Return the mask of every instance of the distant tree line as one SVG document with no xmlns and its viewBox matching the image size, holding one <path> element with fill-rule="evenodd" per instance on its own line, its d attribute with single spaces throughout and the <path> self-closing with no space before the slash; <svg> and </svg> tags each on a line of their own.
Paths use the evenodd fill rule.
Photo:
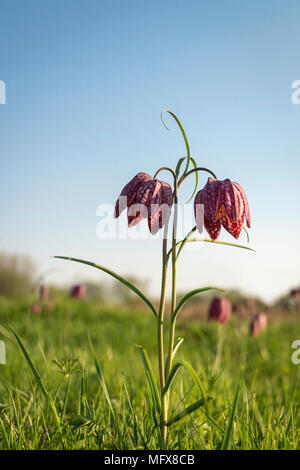
<svg viewBox="0 0 300 470">
<path fill-rule="evenodd" d="M 33 287 L 35 270 L 34 264 L 28 256 L 4 253 L 0 253 L 0 296 L 11 297 L 18 297 L 27 296 L 31 291 Z"/>
</svg>

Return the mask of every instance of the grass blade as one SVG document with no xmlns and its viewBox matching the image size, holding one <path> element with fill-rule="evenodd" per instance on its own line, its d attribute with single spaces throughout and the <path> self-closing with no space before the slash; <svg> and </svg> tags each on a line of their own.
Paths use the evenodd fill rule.
<svg viewBox="0 0 300 470">
<path fill-rule="evenodd" d="M 207 395 L 204 386 L 201 381 L 198 375 L 194 369 L 188 361 L 178 361 L 178 362 L 174 364 L 166 381 L 166 382 L 165 386 L 163 390 L 163 395 L 167 392 L 171 385 L 180 367 L 183 367 L 189 372 L 193 379 L 195 383 L 198 387 L 201 394 L 202 395 L 203 403 L 206 403 L 207 399 Z"/>
<path fill-rule="evenodd" d="M 161 406 L 159 392 L 157 384 L 151 364 L 149 359 L 147 353 L 143 347 L 139 345 L 136 345 L 137 349 L 138 348 L 141 355 L 146 375 L 150 388 L 154 403 L 155 403 L 158 412 L 160 413 L 160 410 Z"/>
<path fill-rule="evenodd" d="M 43 381 L 37 369 L 33 363 L 21 339 L 14 329 L 11 326 L 10 329 L 13 333 L 25 358 L 36 380 L 38 384 L 40 389 L 45 397 L 46 398 L 48 398 L 49 394 Z"/>
<path fill-rule="evenodd" d="M 103 374 L 102 373 L 101 369 L 94 350 L 90 337 L 89 338 L 89 344 L 97 374 L 101 386 L 105 397 L 108 404 L 111 412 L 114 418 L 115 418 L 115 414 L 112 405 L 108 391 Z"/>
<path fill-rule="evenodd" d="M 180 361 L 180 362 L 185 369 L 189 372 L 193 379 L 195 383 L 198 387 L 202 395 L 203 400 L 206 401 L 207 399 L 207 395 L 205 391 L 204 386 L 201 381 L 198 375 L 192 366 L 188 361 Z"/>
<path fill-rule="evenodd" d="M 205 400 L 201 399 L 195 402 L 191 405 L 187 407 L 176 415 L 172 419 L 167 422 L 167 426 L 169 427 L 198 409 L 200 407 L 204 405 L 205 404 Z M 207 398 L 210 399 L 210 398 L 211 397 Z"/>
<path fill-rule="evenodd" d="M 179 369 L 182 365 L 181 363 L 177 362 L 172 368 L 167 378 L 165 386 L 162 392 L 163 395 L 165 395 L 168 391 Z"/>
<path fill-rule="evenodd" d="M 234 419 L 236 411 L 238 400 L 240 389 L 241 383 L 241 379 L 238 384 L 237 388 L 232 406 L 231 410 L 230 415 L 229 421 L 225 431 L 221 445 L 221 450 L 229 450 L 230 448 L 230 440 L 233 428 Z"/>
<path fill-rule="evenodd" d="M 53 412 L 56 423 L 60 430 L 60 419 L 56 409 L 55 404 L 40 375 L 36 367 L 32 361 L 21 339 L 15 330 L 10 326 L 10 329 L 14 335 L 23 354 L 35 378 L 38 385 L 44 396 L 49 402 L 51 408 Z"/>
</svg>

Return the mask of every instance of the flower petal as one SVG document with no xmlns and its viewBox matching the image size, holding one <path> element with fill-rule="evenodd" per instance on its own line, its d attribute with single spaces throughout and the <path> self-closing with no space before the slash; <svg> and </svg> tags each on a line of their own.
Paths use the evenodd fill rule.
<svg viewBox="0 0 300 470">
<path fill-rule="evenodd" d="M 131 228 L 135 226 L 140 223 L 143 219 L 142 214 L 141 216 L 140 212 L 135 213 L 137 214 L 131 215 L 128 212 L 127 215 L 128 223 L 128 227 Z"/>
<path fill-rule="evenodd" d="M 159 230 L 161 221 L 160 222 L 161 216 L 161 212 L 158 205 L 158 210 L 152 214 L 148 216 L 148 226 L 150 231 L 152 235 L 155 235 L 158 231 Z"/>
<path fill-rule="evenodd" d="M 240 218 L 236 221 L 232 221 L 229 217 L 225 216 L 222 216 L 220 220 L 223 227 L 236 239 L 238 239 L 242 229 L 244 221 L 244 217 L 245 211 Z"/>
<path fill-rule="evenodd" d="M 167 204 L 161 204 L 159 210 L 159 228 L 163 228 L 163 227 L 166 223 L 168 219 L 170 214 L 171 208 L 172 207 Z"/>
<path fill-rule="evenodd" d="M 147 208 L 148 212 L 151 211 L 151 205 L 161 203 L 162 195 L 160 191 L 161 187 L 161 183 L 157 180 L 150 179 L 146 181 L 139 187 L 136 198 L 136 202 L 142 204 Z"/>
<path fill-rule="evenodd" d="M 237 221 L 241 216 L 245 209 L 245 205 L 244 200 L 240 191 L 229 179 L 225 179 L 225 180 L 221 182 L 221 202 L 225 210 L 226 214 L 232 222 Z"/>
<path fill-rule="evenodd" d="M 217 217 L 218 211 L 220 204 L 221 194 L 220 189 L 221 191 L 221 182 L 215 178 L 209 177 L 207 182 L 202 191 L 199 201 L 200 205 L 202 202 L 204 205 L 205 215 L 208 220 L 213 221 Z"/>
<path fill-rule="evenodd" d="M 162 193 L 162 203 L 165 204 L 166 204 L 171 207 L 173 202 L 173 194 L 171 186 L 168 183 L 161 181 L 162 189 L 161 187 Z"/>
<path fill-rule="evenodd" d="M 115 212 L 114 217 L 117 218 L 122 212 L 126 207 L 130 207 L 134 203 L 137 192 L 141 184 L 147 180 L 151 180 L 151 176 L 143 172 L 139 172 L 130 182 L 126 184 L 116 202 L 115 208 Z"/>
<path fill-rule="evenodd" d="M 148 217 L 148 223 L 149 229 L 153 235 L 166 223 L 173 200 L 173 196 L 171 187 L 168 183 L 154 179 L 155 180 L 148 180 L 142 184 L 139 188 L 136 199 L 139 204 L 143 205 L 146 209 L 144 217 Z"/>
<path fill-rule="evenodd" d="M 127 213 L 128 223 L 128 227 L 130 228 L 136 225 L 142 221 L 143 219 L 147 217 L 148 213 L 147 209 L 144 205 L 139 203 L 135 203 L 128 207 Z"/>
<path fill-rule="evenodd" d="M 205 215 L 204 217 L 204 224 L 207 231 L 209 235 L 212 240 L 216 240 L 219 237 L 221 229 L 221 223 L 219 219 L 218 219 L 215 221 L 210 221 Z"/>
<path fill-rule="evenodd" d="M 196 194 L 194 202 L 194 212 L 196 223 L 197 228 L 200 234 L 204 233 L 203 232 L 204 218 L 204 212 L 203 193 L 203 189 Z"/>
<path fill-rule="evenodd" d="M 243 189 L 237 182 L 233 182 L 233 184 L 240 192 L 244 202 L 245 207 L 245 211 L 246 223 L 248 228 L 251 228 L 251 217 L 249 205 L 246 195 Z"/>
</svg>

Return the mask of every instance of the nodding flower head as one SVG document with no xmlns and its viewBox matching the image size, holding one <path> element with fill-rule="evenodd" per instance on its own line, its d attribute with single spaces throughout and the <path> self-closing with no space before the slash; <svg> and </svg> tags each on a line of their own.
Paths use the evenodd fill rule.
<svg viewBox="0 0 300 470">
<path fill-rule="evenodd" d="M 204 188 L 197 193 L 194 203 L 194 208 L 197 227 L 201 234 L 203 230 L 203 215 L 204 217 L 204 225 L 212 240 L 216 240 L 219 236 L 222 225 L 234 238 L 238 239 L 244 223 L 244 219 L 246 219 L 247 228 L 251 226 L 251 219 L 249 205 L 244 191 L 240 185 L 227 179 L 220 181 L 213 178 L 209 178 Z"/>
<path fill-rule="evenodd" d="M 70 297 L 76 298 L 78 299 L 82 299 L 84 298 L 86 293 L 86 289 L 85 286 L 81 285 L 76 285 L 72 287 L 70 291 Z"/>
<path fill-rule="evenodd" d="M 48 301 L 49 294 L 49 290 L 46 286 L 42 285 L 41 285 L 39 289 L 39 294 L 40 300 L 46 301 L 47 299 Z"/>
<path fill-rule="evenodd" d="M 127 213 L 128 219 L 128 226 L 132 227 L 138 224 L 144 218 L 148 218 L 148 226 L 150 231 L 153 235 L 156 234 L 159 229 L 163 227 L 167 220 L 172 204 L 173 197 L 171 187 L 168 183 L 155 179 L 144 173 L 138 173 L 125 187 L 122 191 L 120 196 L 116 204 L 115 217 L 119 215 L 126 206 L 128 209 Z M 122 196 L 128 200 L 121 201 Z"/>
<path fill-rule="evenodd" d="M 41 305 L 38 303 L 36 302 L 32 304 L 30 308 L 31 309 L 31 313 L 36 314 L 34 315 L 38 315 L 40 314 L 42 309 L 41 310 Z"/>
<path fill-rule="evenodd" d="M 151 176 L 143 172 L 139 172 L 130 182 L 126 184 L 116 202 L 115 209 L 115 215 L 114 213 L 115 218 L 119 217 L 119 216 L 125 208 L 129 208 L 133 204 L 135 203 L 137 193 L 142 183 L 148 180 L 150 180 L 153 178 Z"/>
<path fill-rule="evenodd" d="M 230 319 L 232 307 L 231 306 L 231 302 L 226 298 L 215 297 L 212 301 L 209 307 L 208 314 L 208 319 L 211 321 L 216 322 L 225 323 Z"/>
<path fill-rule="evenodd" d="M 260 313 L 255 315 L 254 315 L 251 321 L 250 326 L 250 332 L 251 336 L 256 337 L 257 337 L 259 333 L 267 329 L 267 317 L 265 313 Z"/>
</svg>

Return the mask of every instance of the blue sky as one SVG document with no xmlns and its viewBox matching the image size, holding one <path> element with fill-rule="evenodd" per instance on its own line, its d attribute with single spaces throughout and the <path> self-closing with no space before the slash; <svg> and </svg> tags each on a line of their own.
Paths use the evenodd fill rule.
<svg viewBox="0 0 300 470">
<path fill-rule="evenodd" d="M 299 54 L 300 33 L 299 24 L 300 4 L 298 0 L 232 1 L 142 1 L 0 0 L 1 16 L 0 41 L 0 80 L 6 81 L 7 103 L 0 106 L 1 203 L 0 250 L 32 254 L 40 272 L 54 267 L 51 281 L 72 282 L 91 277 L 102 280 L 105 274 L 91 272 L 91 268 L 48 259 L 51 254 L 71 255 L 101 262 L 122 274 L 129 273 L 149 280 L 153 293 L 158 289 L 160 277 L 160 241 L 100 240 L 96 237 L 97 218 L 96 211 L 99 204 L 114 202 L 123 186 L 138 171 L 153 173 L 162 165 L 174 166 L 184 152 L 184 144 L 174 123 L 167 118 L 171 131 L 167 133 L 160 121 L 160 111 L 168 107 L 180 117 L 188 135 L 192 153 L 199 165 L 208 166 L 222 179 L 228 177 L 242 185 L 247 193 L 252 214 L 251 245 L 257 250 L 256 254 L 227 247 L 206 246 L 197 251 L 187 250 L 179 265 L 179 280 L 182 289 L 207 285 L 212 283 L 225 287 L 237 287 L 271 300 L 300 283 L 299 248 L 300 105 L 291 104 L 292 82 L 300 79 Z M 204 185 L 207 176 L 201 175 L 200 184 Z M 222 239 L 231 240 L 223 230 Z"/>
</svg>

